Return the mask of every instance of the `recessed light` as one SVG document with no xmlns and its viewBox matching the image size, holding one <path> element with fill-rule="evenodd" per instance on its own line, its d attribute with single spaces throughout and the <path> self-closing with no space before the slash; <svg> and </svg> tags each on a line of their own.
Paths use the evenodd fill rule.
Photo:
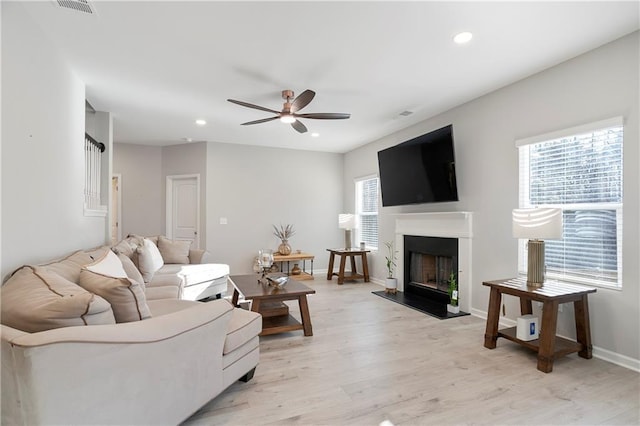
<svg viewBox="0 0 640 426">
<path fill-rule="evenodd" d="M 314 133 L 316 132 L 312 133 L 311 132 L 311 136 L 315 138 L 319 137 L 320 136 L 319 133 Z"/>
<path fill-rule="evenodd" d="M 464 44 L 468 42 L 473 38 L 473 34 L 469 32 L 462 32 L 456 35 L 455 35 L 453 39 L 455 43 L 460 44 Z"/>
<path fill-rule="evenodd" d="M 197 125 L 202 126 L 206 125 L 207 124 L 206 120 L 202 119 L 197 119 L 195 122 Z"/>
</svg>

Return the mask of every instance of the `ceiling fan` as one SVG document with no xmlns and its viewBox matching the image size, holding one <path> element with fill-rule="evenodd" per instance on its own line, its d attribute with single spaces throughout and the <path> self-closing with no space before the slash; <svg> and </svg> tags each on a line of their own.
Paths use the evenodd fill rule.
<svg viewBox="0 0 640 426">
<path fill-rule="evenodd" d="M 291 124 L 294 129 L 300 133 L 304 133 L 308 131 L 305 125 L 299 121 L 299 118 L 316 119 L 346 119 L 350 118 L 350 114 L 346 113 L 297 113 L 311 102 L 315 95 L 314 91 L 307 89 L 294 99 L 294 92 L 291 90 L 282 90 L 282 98 L 285 100 L 282 111 L 277 111 L 272 109 L 249 103 L 232 99 L 226 99 L 230 102 L 246 107 L 273 113 L 275 116 L 263 119 L 242 123 L 242 125 L 250 125 L 263 123 L 278 119 L 285 123 Z"/>
</svg>

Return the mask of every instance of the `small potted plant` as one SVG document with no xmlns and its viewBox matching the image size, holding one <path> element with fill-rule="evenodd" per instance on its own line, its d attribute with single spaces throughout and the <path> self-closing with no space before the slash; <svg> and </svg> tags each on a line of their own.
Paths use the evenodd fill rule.
<svg viewBox="0 0 640 426">
<path fill-rule="evenodd" d="M 396 255 L 397 251 L 394 250 L 394 246 L 393 241 L 385 242 L 385 244 L 388 250 L 388 254 L 389 255 L 385 256 L 386 261 L 386 265 L 388 272 L 385 285 L 385 293 L 396 294 L 397 290 L 397 278 L 394 277 L 394 268 L 397 266 L 396 261 Z"/>
<path fill-rule="evenodd" d="M 447 304 L 447 308 L 448 312 L 456 314 L 459 313 L 458 296 L 458 289 L 456 277 L 453 271 L 450 275 L 448 282 L 448 291 L 451 303 Z"/>
</svg>

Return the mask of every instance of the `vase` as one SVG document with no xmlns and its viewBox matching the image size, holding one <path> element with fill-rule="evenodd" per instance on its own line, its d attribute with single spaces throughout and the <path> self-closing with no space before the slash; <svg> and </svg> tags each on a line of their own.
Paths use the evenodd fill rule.
<svg viewBox="0 0 640 426">
<path fill-rule="evenodd" d="M 447 311 L 450 313 L 454 314 L 458 314 L 460 311 L 460 309 L 458 305 L 455 305 L 447 304 Z"/>
<path fill-rule="evenodd" d="M 389 277 L 386 278 L 385 287 L 385 293 L 394 294 L 396 294 L 397 290 L 397 278 Z"/>
<path fill-rule="evenodd" d="M 299 275 L 303 272 L 297 263 L 295 263 L 291 271 L 291 274 L 294 275 Z"/>
<path fill-rule="evenodd" d="M 282 255 L 286 256 L 290 254 L 292 249 L 291 250 L 291 246 L 289 245 L 287 240 L 282 240 L 282 241 L 278 248 L 278 252 Z"/>
</svg>

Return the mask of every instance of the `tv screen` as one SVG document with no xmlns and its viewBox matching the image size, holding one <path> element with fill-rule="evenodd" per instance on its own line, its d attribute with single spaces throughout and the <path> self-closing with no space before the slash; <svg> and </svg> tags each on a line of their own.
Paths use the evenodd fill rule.
<svg viewBox="0 0 640 426">
<path fill-rule="evenodd" d="M 452 201 L 458 201 L 455 166 L 452 125 L 447 126 L 378 152 L 378 157 L 382 202 L 382 206 L 389 206 Z"/>
</svg>

